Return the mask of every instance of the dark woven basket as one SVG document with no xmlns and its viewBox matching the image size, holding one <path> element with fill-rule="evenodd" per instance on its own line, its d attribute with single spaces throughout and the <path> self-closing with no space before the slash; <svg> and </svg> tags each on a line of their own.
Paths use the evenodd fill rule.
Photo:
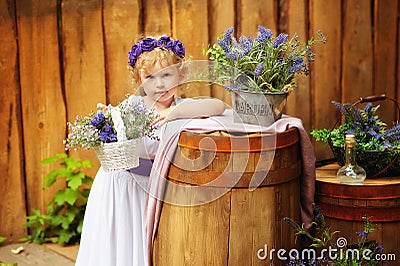
<svg viewBox="0 0 400 266">
<path fill-rule="evenodd" d="M 398 176 L 400 175 L 400 149 L 386 149 L 384 150 L 356 150 L 356 158 L 357 164 L 364 168 L 368 177 Z M 395 103 L 397 108 L 400 116 L 400 108 L 399 103 L 395 100 L 391 98 L 387 97 L 383 94 L 378 96 L 372 96 L 361 98 L 354 103 L 354 105 L 361 103 L 380 101 L 385 100 L 389 100 Z M 345 152 L 344 148 L 339 147 L 335 147 L 331 145 L 331 148 L 336 160 L 341 167 L 345 164 Z M 335 127 L 337 123 L 333 126 Z"/>
<path fill-rule="evenodd" d="M 364 168 L 367 174 L 367 177 L 399 176 L 400 174 L 400 150 L 387 149 L 382 151 L 374 150 L 356 150 L 356 156 L 357 164 Z M 335 147 L 331 146 L 334 155 L 339 165 L 342 166 L 345 164 L 345 152 L 343 148 Z"/>
</svg>

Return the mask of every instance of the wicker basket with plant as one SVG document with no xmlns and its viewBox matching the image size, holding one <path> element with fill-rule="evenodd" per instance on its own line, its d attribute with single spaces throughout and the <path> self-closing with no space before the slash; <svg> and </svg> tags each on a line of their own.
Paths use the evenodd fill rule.
<svg viewBox="0 0 400 266">
<path fill-rule="evenodd" d="M 400 125 L 398 121 L 394 122 L 392 127 L 388 129 L 387 124 L 381 120 L 376 113 L 380 106 L 379 105 L 373 106 L 372 102 L 387 100 L 394 102 L 400 115 L 400 108 L 398 103 L 395 99 L 387 97 L 386 95 L 381 95 L 377 96 L 372 96 L 361 98 L 354 103 L 347 103 L 343 104 L 336 102 L 332 102 L 339 110 L 344 118 L 342 124 L 335 128 L 337 122 L 332 129 L 316 129 L 311 131 L 311 135 L 317 140 L 329 144 L 336 159 L 339 165 L 343 166 L 345 161 L 345 156 L 344 152 L 345 144 L 345 134 L 354 134 L 356 141 L 355 147 L 357 163 L 366 170 L 368 177 L 391 176 L 396 176 L 400 174 Z M 358 104 L 366 104 L 362 109 L 358 108 Z"/>
</svg>

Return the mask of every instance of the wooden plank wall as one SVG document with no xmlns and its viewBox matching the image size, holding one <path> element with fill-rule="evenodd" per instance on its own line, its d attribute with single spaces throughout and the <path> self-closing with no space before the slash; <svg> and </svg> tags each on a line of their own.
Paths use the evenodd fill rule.
<svg viewBox="0 0 400 266">
<path fill-rule="evenodd" d="M 399 67 L 400 61 L 400 35 L 399 18 L 400 0 L 270 0 L 127 0 L 123 1 L 103 0 L 22 0 L 0 0 L 0 118 L 0 236 L 6 236 L 9 242 L 14 242 L 27 233 L 22 225 L 31 208 L 38 208 L 43 210 L 56 189 L 65 186 L 60 181 L 54 189 L 42 190 L 43 176 L 55 166 L 43 166 L 39 163 L 42 159 L 63 151 L 62 141 L 66 135 L 66 121 L 72 121 L 77 114 L 88 113 L 99 102 L 115 104 L 124 98 L 125 93 L 133 91 L 128 70 L 126 55 L 138 34 L 155 35 L 168 34 L 183 41 L 193 60 L 206 58 L 202 53 L 202 47 L 216 40 L 217 36 L 230 26 L 234 26 L 238 35 L 255 35 L 260 23 L 276 32 L 298 33 L 304 40 L 314 36 L 319 28 L 327 35 L 328 43 L 315 48 L 316 60 L 310 76 L 299 79 L 299 88 L 289 96 L 286 113 L 302 119 L 306 130 L 332 126 L 338 115 L 330 101 L 353 101 L 362 96 L 384 93 L 399 99 L 400 83 Z M 194 87 L 180 92 L 184 96 L 210 95 L 230 102 L 229 96 L 222 88 Z M 96 165 L 87 173 L 94 177 L 98 164 L 92 152 L 77 152 L 72 155 L 81 159 L 91 159 Z M 315 144 L 315 150 L 319 159 L 331 157 L 330 149 L 320 144 Z M 385 120 L 392 121 L 395 117 L 394 107 L 386 105 L 382 110 Z"/>
</svg>

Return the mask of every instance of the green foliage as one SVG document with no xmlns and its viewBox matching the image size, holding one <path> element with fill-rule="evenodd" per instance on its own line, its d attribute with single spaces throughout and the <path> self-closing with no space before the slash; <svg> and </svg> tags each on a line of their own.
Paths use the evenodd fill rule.
<svg viewBox="0 0 400 266">
<path fill-rule="evenodd" d="M 0 235 L 0 244 L 4 242 L 6 239 L 5 237 L 1 237 Z"/>
<path fill-rule="evenodd" d="M 29 240 L 38 243 L 42 243 L 51 241 L 61 244 L 74 244 L 79 243 L 82 229 L 83 220 L 90 189 L 82 187 L 85 185 L 92 185 L 93 179 L 83 173 L 80 168 L 93 167 L 89 160 L 79 161 L 69 157 L 64 153 L 42 160 L 42 164 L 47 164 L 59 162 L 62 168 L 53 170 L 44 177 L 45 185 L 42 187 L 47 188 L 52 186 L 58 178 L 62 178 L 66 181 L 67 187 L 57 192 L 52 200 L 47 206 L 47 213 L 41 213 L 41 211 L 36 209 L 32 209 L 33 215 L 27 217 L 27 221 L 26 226 L 31 229 L 31 234 L 26 238 L 20 240 L 25 241 Z"/>
<path fill-rule="evenodd" d="M 386 124 L 380 120 L 378 115 L 376 113 L 380 105 L 374 106 L 369 102 L 362 110 L 350 103 L 346 103 L 342 104 L 334 101 L 332 102 L 344 116 L 344 123 L 334 129 L 313 129 L 310 134 L 317 140 L 331 145 L 334 147 L 344 148 L 345 144 L 345 134 L 354 134 L 356 141 L 355 150 L 384 150 L 388 148 L 396 149 L 400 147 L 400 124 L 394 125 L 391 129 L 387 129 Z"/>
</svg>

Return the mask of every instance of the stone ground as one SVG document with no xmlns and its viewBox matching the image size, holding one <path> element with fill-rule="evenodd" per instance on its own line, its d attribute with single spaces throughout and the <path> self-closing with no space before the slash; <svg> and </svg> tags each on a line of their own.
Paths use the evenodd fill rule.
<svg viewBox="0 0 400 266">
<path fill-rule="evenodd" d="M 74 266 L 75 260 L 78 250 L 78 246 L 63 246 L 56 244 L 45 244 L 41 245 L 32 243 L 19 243 L 15 244 L 4 245 L 0 246 L 0 266 L 6 265 L 21 266 L 37 265 L 38 266 Z M 24 250 L 17 254 L 16 254 L 11 251 L 17 249 L 22 246 Z"/>
</svg>

